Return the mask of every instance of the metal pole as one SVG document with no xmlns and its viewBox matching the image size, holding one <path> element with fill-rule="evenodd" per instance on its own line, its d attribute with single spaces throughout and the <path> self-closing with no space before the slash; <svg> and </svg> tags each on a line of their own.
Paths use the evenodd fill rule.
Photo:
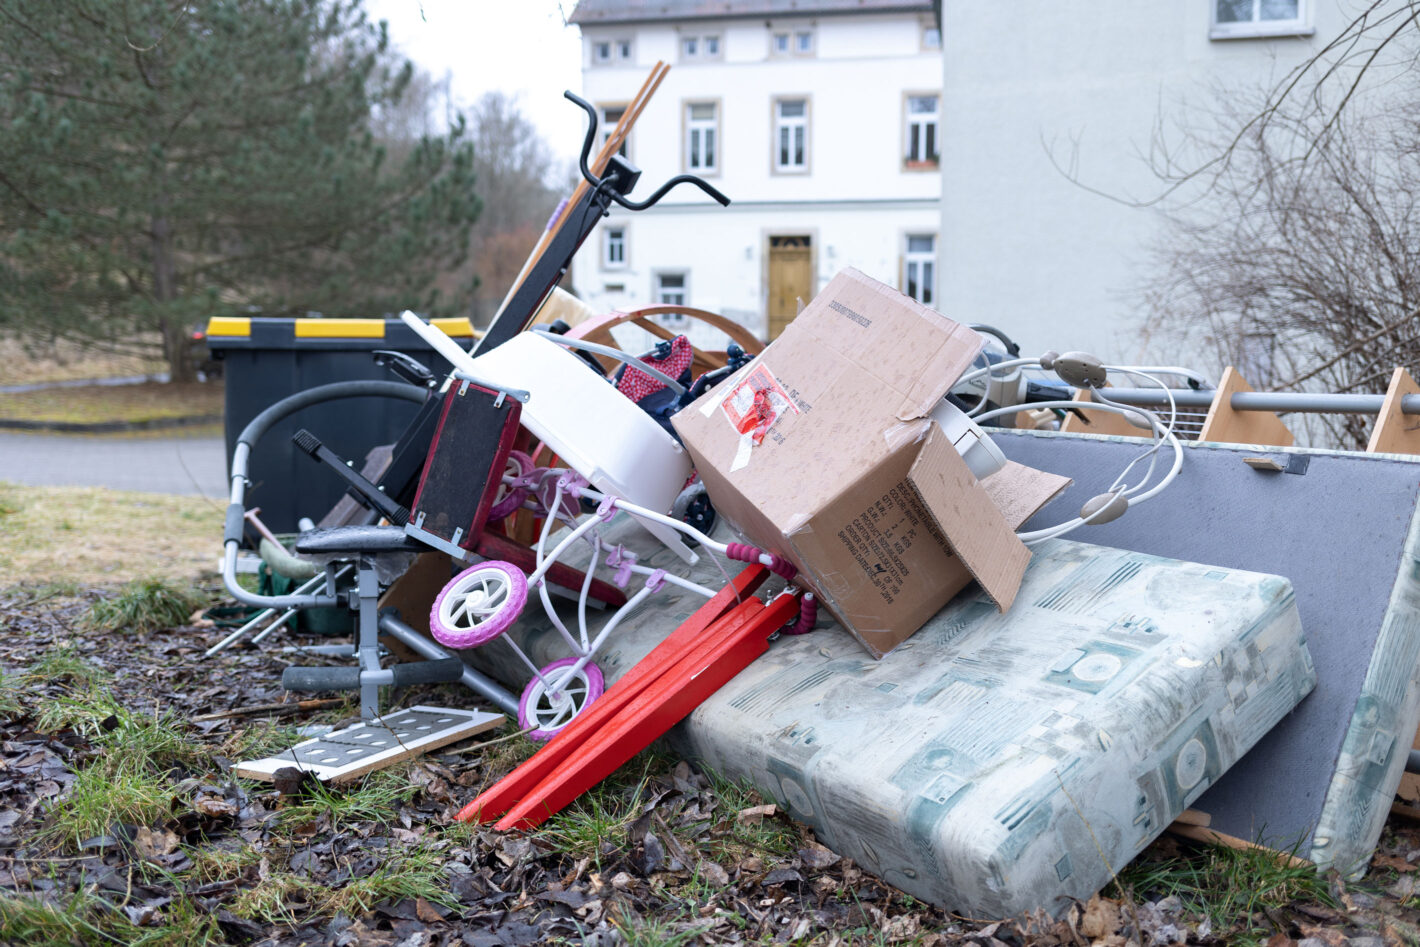
<svg viewBox="0 0 1420 947">
<path fill-rule="evenodd" d="M 457 656 L 422 635 L 393 615 L 389 613 L 379 616 L 379 629 L 407 646 L 429 660 L 439 660 Z M 480 672 L 466 665 L 458 682 L 497 705 L 502 710 L 516 718 L 519 711 L 519 701 L 514 695 Z"/>
<path fill-rule="evenodd" d="M 1347 413 L 1376 414 L 1381 410 L 1385 396 L 1380 394 L 1338 394 L 1291 392 L 1238 392 L 1231 395 L 1229 404 L 1232 410 L 1313 413 Z M 1152 407 L 1167 406 L 1168 399 L 1163 390 L 1155 388 L 1111 388 L 1102 391 L 1111 400 L 1132 405 Z M 1175 404 L 1181 408 L 1207 408 L 1212 405 L 1216 390 L 1171 389 Z M 1401 413 L 1408 415 L 1420 415 L 1420 395 L 1406 395 L 1401 398 Z"/>
</svg>

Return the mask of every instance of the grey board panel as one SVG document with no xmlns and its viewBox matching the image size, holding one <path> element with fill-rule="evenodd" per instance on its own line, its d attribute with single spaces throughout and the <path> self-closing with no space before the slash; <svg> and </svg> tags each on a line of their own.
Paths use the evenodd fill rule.
<svg viewBox="0 0 1420 947">
<path fill-rule="evenodd" d="M 1378 839 L 1420 715 L 1416 676 L 1420 641 L 1415 573 L 1417 495 L 1420 491 L 1420 459 L 1386 455 L 1196 443 L 1187 445 L 1183 470 L 1169 490 L 1111 523 L 1079 530 L 1070 538 L 1178 559 L 1280 575 L 1291 580 L 1318 676 L 1316 691 L 1196 803 L 1222 832 L 1287 848 L 1300 840 L 1299 852 L 1351 875 L 1363 869 Z M 1072 477 L 1076 482 L 1027 527 L 1047 526 L 1072 516 L 1086 499 L 1106 489 L 1124 465 L 1141 451 L 1141 440 L 1012 430 L 994 436 L 1009 459 Z M 1250 456 L 1273 456 L 1290 472 L 1260 472 L 1242 462 Z"/>
</svg>

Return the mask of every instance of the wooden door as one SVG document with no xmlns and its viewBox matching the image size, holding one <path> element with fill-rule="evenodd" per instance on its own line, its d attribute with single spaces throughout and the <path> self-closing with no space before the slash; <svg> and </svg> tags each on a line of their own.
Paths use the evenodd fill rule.
<svg viewBox="0 0 1420 947">
<path fill-rule="evenodd" d="M 768 276 L 768 339 L 772 341 L 797 314 L 798 300 L 809 301 L 814 294 L 814 285 L 811 241 L 809 236 L 770 236 Z"/>
</svg>

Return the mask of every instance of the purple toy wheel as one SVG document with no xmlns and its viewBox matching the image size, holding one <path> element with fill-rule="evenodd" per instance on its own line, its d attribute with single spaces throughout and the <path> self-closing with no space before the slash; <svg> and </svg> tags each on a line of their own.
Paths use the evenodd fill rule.
<svg viewBox="0 0 1420 947">
<path fill-rule="evenodd" d="M 558 482 L 565 471 L 551 469 L 532 493 L 545 516 L 551 513 L 553 500 L 556 495 Z M 565 520 L 576 521 L 580 514 L 579 498 L 564 492 L 560 504 L 560 517 Z"/>
<path fill-rule="evenodd" d="M 548 686 L 557 684 L 566 672 L 561 669 L 576 665 L 578 658 L 564 658 L 553 662 L 539 670 L 539 676 L 534 678 L 524 690 L 519 704 L 519 724 L 521 729 L 528 730 L 528 738 L 535 741 L 548 740 L 604 692 L 604 678 L 596 664 L 589 661 L 568 680 L 555 690 L 550 690 Z"/>
<path fill-rule="evenodd" d="M 462 649 L 475 647 L 492 640 L 507 629 L 522 611 L 527 599 L 527 579 L 522 571 L 510 563 L 499 561 L 485 561 L 462 572 L 446 585 L 433 604 L 430 617 L 431 632 L 437 641 L 451 648 Z"/>
<path fill-rule="evenodd" d="M 487 518 L 488 522 L 499 522 L 521 507 L 529 492 L 526 488 L 511 486 L 501 483 L 496 493 Z M 513 450 L 509 452 L 503 475 L 518 478 L 527 476 L 535 468 L 532 459 L 524 452 Z"/>
</svg>

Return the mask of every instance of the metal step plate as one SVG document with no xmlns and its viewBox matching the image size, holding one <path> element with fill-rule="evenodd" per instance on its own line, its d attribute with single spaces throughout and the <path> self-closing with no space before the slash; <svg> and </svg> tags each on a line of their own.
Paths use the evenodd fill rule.
<svg viewBox="0 0 1420 947">
<path fill-rule="evenodd" d="M 239 763 L 235 770 L 236 776 L 271 782 L 278 770 L 292 767 L 310 772 L 324 782 L 343 782 L 491 729 L 504 721 L 504 715 L 482 711 L 417 706 L 302 742 L 280 754 L 259 760 Z"/>
</svg>

